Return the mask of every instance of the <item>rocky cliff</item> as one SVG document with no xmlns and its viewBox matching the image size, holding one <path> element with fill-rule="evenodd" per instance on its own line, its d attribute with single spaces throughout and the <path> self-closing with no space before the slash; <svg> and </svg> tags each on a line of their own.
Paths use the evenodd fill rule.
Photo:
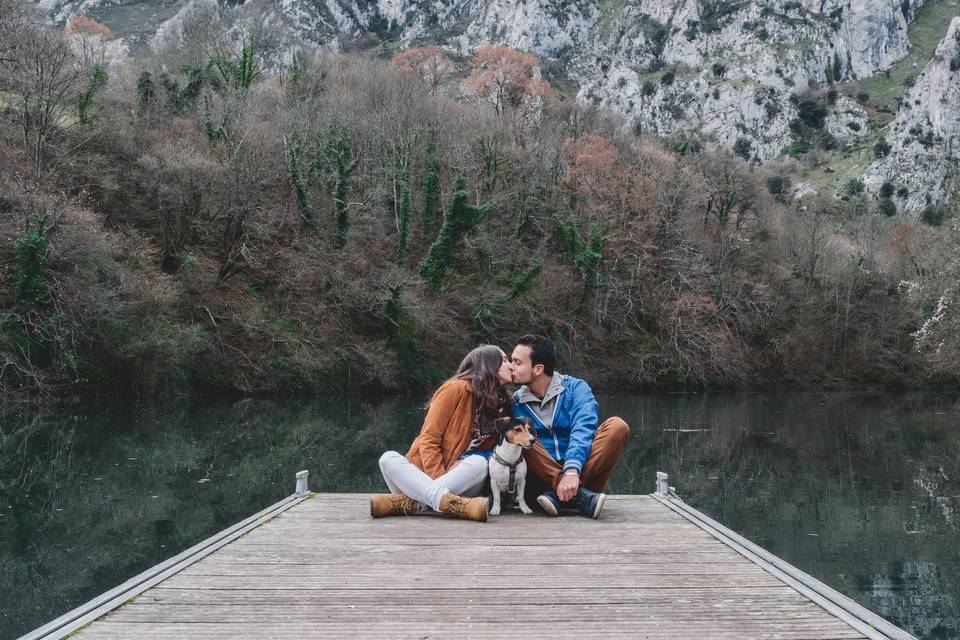
<svg viewBox="0 0 960 640">
<path fill-rule="evenodd" d="M 582 85 L 577 98 L 619 111 L 645 131 L 665 136 L 694 130 L 741 153 L 745 158 L 766 161 L 782 153 L 796 137 L 789 124 L 798 117 L 798 106 L 788 98 L 827 83 L 869 76 L 888 68 L 904 55 L 909 45 L 906 35 L 907 23 L 923 0 L 874 0 L 806 2 L 735 2 L 696 0 L 655 1 L 639 0 L 607 13 L 571 61 L 570 73 Z"/>
<path fill-rule="evenodd" d="M 890 146 L 889 154 L 868 166 L 864 176 L 864 183 L 868 192 L 881 197 L 885 183 L 887 195 L 892 189 L 892 198 L 904 209 L 920 213 L 929 206 L 941 204 L 957 192 L 960 163 L 960 18 L 955 18 L 951 23 L 933 58 L 918 77 L 906 96 L 894 122 L 888 128 L 887 141 Z"/>
</svg>

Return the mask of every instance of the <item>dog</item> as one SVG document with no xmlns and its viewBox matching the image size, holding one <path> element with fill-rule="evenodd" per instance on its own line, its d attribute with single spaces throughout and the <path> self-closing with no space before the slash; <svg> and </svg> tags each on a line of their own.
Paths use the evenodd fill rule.
<svg viewBox="0 0 960 640">
<path fill-rule="evenodd" d="M 532 510 L 525 502 L 524 493 L 527 465 L 523 458 L 523 450 L 531 448 L 537 439 L 530 419 L 505 417 L 496 420 L 496 428 L 500 435 L 500 441 L 490 457 L 488 465 L 492 496 L 492 506 L 489 512 L 489 516 L 498 516 L 501 511 L 501 493 L 505 491 L 516 494 L 520 509 L 524 514 L 531 514 Z"/>
</svg>

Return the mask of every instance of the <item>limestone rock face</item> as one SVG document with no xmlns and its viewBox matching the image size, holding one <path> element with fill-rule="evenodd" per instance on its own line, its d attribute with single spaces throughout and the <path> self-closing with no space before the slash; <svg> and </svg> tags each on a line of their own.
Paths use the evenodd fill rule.
<svg viewBox="0 0 960 640">
<path fill-rule="evenodd" d="M 64 22 L 70 17 L 74 15 L 84 15 L 95 9 L 102 8 L 108 8 L 112 5 L 116 5 L 123 4 L 123 0 L 38 0 L 36 4 L 38 8 L 47 13 L 57 22 Z"/>
<path fill-rule="evenodd" d="M 920 74 L 906 96 L 894 122 L 890 125 L 887 140 L 890 145 L 889 154 L 870 165 L 866 171 L 863 179 L 866 190 L 872 194 L 878 194 L 882 185 L 889 181 L 897 190 L 906 188 L 905 195 L 894 195 L 895 201 L 901 209 L 918 214 L 928 205 L 941 203 L 958 190 L 957 182 L 960 172 L 960 16 L 953 19 L 946 34 L 937 47 L 935 55 Z"/>
<path fill-rule="evenodd" d="M 849 62 L 850 74 L 855 78 L 864 78 L 886 69 L 906 54 L 910 45 L 905 28 L 917 9 L 923 4 L 923 0 L 905 3 L 880 0 L 851 0 L 847 2 L 832 0 L 824 12 L 829 16 L 836 11 L 842 11 L 843 19 L 837 32 L 838 38 L 837 48 L 841 55 L 846 55 Z M 813 0 L 808 0 L 805 4 L 812 6 L 821 4 Z"/>
<path fill-rule="evenodd" d="M 708 0 L 635 0 L 601 17 L 588 41 L 570 63 L 570 73 L 582 85 L 578 98 L 618 111 L 650 133 L 672 135 L 694 129 L 724 145 L 741 150 L 752 159 L 764 161 L 779 155 L 792 140 L 789 124 L 798 114 L 788 97 L 827 82 L 869 76 L 886 69 L 908 52 L 907 25 L 923 0 L 903 3 L 899 0 L 808 0 L 801 2 L 712 2 Z"/>
<path fill-rule="evenodd" d="M 248 0 L 245 4 L 262 3 L 266 9 L 284 17 L 305 38 L 325 44 L 340 35 L 351 36 L 372 28 L 408 43 L 419 40 L 444 41 L 468 49 L 489 41 L 531 51 L 547 58 L 559 58 L 582 43 L 605 44 L 611 55 L 636 45 L 636 26 L 650 35 L 649 26 L 668 23 L 676 32 L 667 37 L 665 54 L 673 61 L 695 66 L 714 53 L 718 42 L 726 41 L 739 56 L 751 53 L 737 48 L 747 39 L 767 32 L 772 50 L 795 34 L 799 43 L 838 51 L 849 74 L 862 77 L 885 68 L 903 56 L 908 46 L 904 27 L 924 0 L 809 0 L 786 2 L 767 0 L 631 0 L 620 5 L 592 0 L 339 0 Z M 38 0 L 37 5 L 60 23 L 72 15 L 136 4 L 143 0 Z M 221 0 L 221 4 L 237 6 L 237 2 Z M 163 0 L 158 4 L 177 5 L 171 0 Z M 615 7 L 601 11 L 601 5 Z M 739 34 L 746 21 L 747 31 Z"/>
<path fill-rule="evenodd" d="M 549 0 L 491 0 L 478 4 L 478 10 L 463 35 L 456 40 L 457 45 L 465 52 L 485 43 L 492 42 L 535 53 L 549 59 L 560 57 L 586 40 L 590 30 L 601 14 L 596 4 L 590 0 L 572 0 L 560 3 Z"/>
<path fill-rule="evenodd" d="M 594 0 L 566 0 L 562 2 L 547 0 L 362 0 L 248 0 L 245 4 L 261 4 L 268 13 L 274 15 L 304 39 L 319 44 L 330 44 L 339 39 L 357 38 L 367 31 L 385 39 L 396 40 L 407 46 L 438 41 L 466 53 L 484 43 L 493 42 L 532 52 L 549 59 L 557 58 L 584 41 L 600 13 Z M 38 5 L 57 22 L 63 22 L 72 15 L 109 12 L 111 7 L 131 6 L 143 0 L 39 0 Z M 189 5 L 208 0 L 193 0 L 180 4 L 167 0 L 161 2 L 170 6 L 171 14 L 189 11 Z M 225 6 L 239 4 L 223 0 L 214 0 Z"/>
<path fill-rule="evenodd" d="M 869 125 L 867 115 L 862 106 L 855 101 L 845 96 L 840 96 L 837 100 L 832 111 L 825 117 L 825 128 L 841 145 L 846 146 L 856 140 L 866 137 L 869 133 Z"/>
</svg>

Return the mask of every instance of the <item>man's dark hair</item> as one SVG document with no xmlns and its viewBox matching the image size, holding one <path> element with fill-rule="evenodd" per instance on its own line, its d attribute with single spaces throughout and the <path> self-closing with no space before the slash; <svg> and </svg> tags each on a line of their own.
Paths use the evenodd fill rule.
<svg viewBox="0 0 960 640">
<path fill-rule="evenodd" d="M 533 365 L 542 364 L 544 367 L 544 375 L 553 376 L 556 360 L 556 355 L 554 346 L 552 342 L 548 337 L 537 335 L 524 335 L 518 341 L 518 345 L 528 346 L 531 350 L 531 362 Z"/>
</svg>

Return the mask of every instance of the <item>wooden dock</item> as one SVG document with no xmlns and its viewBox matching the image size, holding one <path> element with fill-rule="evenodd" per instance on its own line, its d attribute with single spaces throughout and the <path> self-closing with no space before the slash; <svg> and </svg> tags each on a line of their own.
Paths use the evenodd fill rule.
<svg viewBox="0 0 960 640">
<path fill-rule="evenodd" d="M 595 521 L 576 516 L 553 518 L 509 512 L 482 524 L 429 515 L 371 520 L 367 494 L 306 494 L 302 483 L 299 493 L 20 639 L 72 637 L 78 640 L 150 639 L 459 638 L 546 638 L 769 639 L 914 638 L 903 631 L 729 531 L 665 492 L 649 496 L 610 496 L 602 518 Z"/>
</svg>

